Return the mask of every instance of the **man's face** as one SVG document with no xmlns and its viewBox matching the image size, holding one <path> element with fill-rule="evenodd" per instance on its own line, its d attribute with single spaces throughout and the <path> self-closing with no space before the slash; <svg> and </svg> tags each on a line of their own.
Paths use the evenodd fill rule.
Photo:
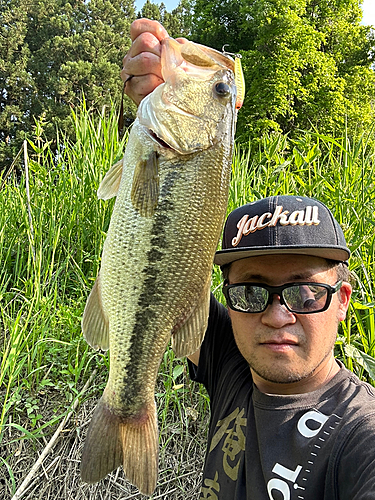
<svg viewBox="0 0 375 500">
<path fill-rule="evenodd" d="M 278 296 L 274 296 L 272 304 L 268 306 L 264 312 L 251 314 L 237 312 L 229 309 L 235 340 L 240 351 L 249 364 L 255 382 L 259 389 L 265 392 L 284 394 L 308 392 L 315 389 L 331 378 L 339 369 L 334 360 L 333 351 L 339 322 L 344 320 L 349 303 L 351 288 L 349 284 L 344 282 L 340 290 L 332 296 L 331 304 L 326 311 L 306 315 L 290 313 L 280 302 Z M 335 285 L 337 281 L 336 269 L 327 269 L 326 261 L 322 258 L 299 255 L 273 255 L 246 258 L 232 263 L 229 272 L 229 283 L 254 282 L 277 286 L 292 282 L 316 282 Z"/>
</svg>

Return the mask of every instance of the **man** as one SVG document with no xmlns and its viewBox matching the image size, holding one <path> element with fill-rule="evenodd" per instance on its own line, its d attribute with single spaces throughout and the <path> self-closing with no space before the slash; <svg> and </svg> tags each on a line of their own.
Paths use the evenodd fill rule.
<svg viewBox="0 0 375 500">
<path fill-rule="evenodd" d="M 189 366 L 192 378 L 206 385 L 211 401 L 211 417 L 201 499 L 302 500 L 375 500 L 375 391 L 370 385 L 363 383 L 334 358 L 333 351 L 339 323 L 345 319 L 351 294 L 351 287 L 348 281 L 347 261 L 350 255 L 341 228 L 327 207 L 317 200 L 295 196 L 277 196 L 254 202 L 239 208 L 230 214 L 225 225 L 222 248 L 215 256 L 215 262 L 222 267 L 227 309 L 212 298 L 208 328 L 200 351 L 190 356 Z M 162 81 L 160 70 L 160 40 L 167 34 L 157 22 L 139 19 L 132 26 L 133 45 L 124 60 L 123 78 L 126 82 L 126 91 L 137 103 Z"/>
<path fill-rule="evenodd" d="M 209 323 L 197 365 L 190 365 L 191 377 L 206 386 L 210 396 L 212 413 L 201 498 L 347 500 L 375 498 L 375 391 L 334 360 L 333 350 L 339 322 L 345 319 L 351 293 L 346 264 L 349 254 L 342 231 L 327 208 L 317 200 L 291 196 L 280 196 L 265 199 L 241 207 L 230 214 L 224 230 L 223 249 L 216 254 L 215 262 L 222 266 L 225 278 L 223 290 L 227 300 L 227 310 L 212 299 Z"/>
</svg>

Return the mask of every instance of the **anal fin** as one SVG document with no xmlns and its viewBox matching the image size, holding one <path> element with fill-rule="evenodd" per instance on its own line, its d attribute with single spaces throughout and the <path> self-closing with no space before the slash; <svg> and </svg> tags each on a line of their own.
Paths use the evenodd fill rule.
<svg viewBox="0 0 375 500">
<path fill-rule="evenodd" d="M 99 349 L 108 350 L 109 346 L 109 323 L 107 315 L 103 309 L 101 293 L 101 286 L 100 273 L 99 273 L 89 296 L 87 300 L 82 319 L 82 330 L 84 337 L 91 347 L 97 350 Z"/>
<path fill-rule="evenodd" d="M 203 290 L 200 298 L 197 302 L 197 305 L 188 318 L 182 325 L 177 325 L 174 329 L 171 340 L 172 348 L 178 358 L 179 357 L 187 356 L 198 350 L 202 342 L 207 326 L 209 312 L 210 298 L 210 287 L 211 279 L 209 279 Z"/>
<path fill-rule="evenodd" d="M 142 217 L 151 217 L 154 213 L 158 203 L 159 191 L 158 154 L 154 151 L 152 151 L 147 159 L 139 160 L 136 165 L 134 173 L 131 194 L 131 200 L 134 208 L 139 212 Z"/>
<path fill-rule="evenodd" d="M 156 487 L 158 475 L 158 450 L 159 444 L 158 433 L 157 416 L 155 402 L 147 407 L 145 413 L 140 416 L 138 420 L 135 418 L 121 425 L 121 433 L 123 456 L 123 467 L 125 475 L 129 481 L 137 487 L 141 493 L 151 496 Z"/>
</svg>

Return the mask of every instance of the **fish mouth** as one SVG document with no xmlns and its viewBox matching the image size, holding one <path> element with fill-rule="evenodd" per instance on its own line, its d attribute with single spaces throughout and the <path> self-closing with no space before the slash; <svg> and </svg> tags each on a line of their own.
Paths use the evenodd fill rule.
<svg viewBox="0 0 375 500">
<path fill-rule="evenodd" d="M 162 139 L 151 129 L 146 129 L 148 134 L 151 138 L 153 140 L 158 143 L 158 145 L 165 149 L 175 150 L 169 145 L 169 144 Z"/>
<path fill-rule="evenodd" d="M 167 81 L 171 76 L 173 77 L 176 68 L 180 68 L 191 77 L 196 77 L 201 78 L 205 73 L 207 80 L 214 73 L 220 69 L 224 68 L 234 70 L 234 63 L 233 59 L 213 49 L 188 41 L 182 44 L 171 38 L 167 37 L 161 41 L 161 70 L 164 81 Z"/>
</svg>

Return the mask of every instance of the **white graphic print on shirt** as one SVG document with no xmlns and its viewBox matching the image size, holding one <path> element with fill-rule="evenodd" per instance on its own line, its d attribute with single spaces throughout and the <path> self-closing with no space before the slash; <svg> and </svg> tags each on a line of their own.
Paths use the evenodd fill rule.
<svg viewBox="0 0 375 500">
<path fill-rule="evenodd" d="M 297 431 L 305 438 L 310 439 L 321 433 L 318 439 L 320 444 L 315 443 L 308 459 L 306 468 L 304 470 L 302 465 L 297 465 L 295 470 L 290 470 L 277 462 L 271 471 L 278 477 L 270 479 L 267 484 L 267 489 L 270 500 L 274 500 L 273 491 L 279 491 L 283 496 L 283 500 L 290 500 L 290 489 L 291 485 L 295 490 L 302 490 L 297 498 L 303 500 L 305 497 L 303 493 L 306 489 L 309 474 L 312 474 L 315 461 L 319 460 L 319 452 L 331 433 L 339 423 L 342 418 L 335 414 L 328 416 L 314 409 L 307 412 L 298 420 L 297 427 Z M 323 426 L 331 418 L 332 420 L 327 429 L 322 431 Z M 315 429 L 308 425 L 309 422 L 319 426 Z M 300 483 L 296 483 L 299 475 L 303 471 L 299 479 Z"/>
<path fill-rule="evenodd" d="M 264 471 L 265 478 L 272 476 L 267 483 L 267 492 L 270 500 L 280 499 L 280 493 L 283 500 L 290 500 L 293 492 L 293 498 L 300 500 L 305 500 L 308 487 L 308 482 L 314 471 L 314 464 L 319 462 L 319 454 L 330 435 L 343 418 L 335 414 L 327 415 L 315 409 L 310 409 L 299 418 L 295 426 L 295 430 L 299 435 L 308 440 L 316 438 L 311 446 L 309 454 L 301 463 L 296 464 L 295 469 L 291 469 L 282 464 L 282 458 L 275 462 L 270 474 Z M 222 465 L 224 474 L 235 482 L 238 478 L 238 472 L 245 448 L 247 419 L 244 415 L 246 410 L 237 408 L 232 413 L 217 422 L 217 429 L 212 439 L 209 451 L 210 454 L 220 443 L 222 452 Z M 208 499 L 215 500 L 219 498 L 216 494 L 220 492 L 220 472 L 217 470 L 213 479 L 205 478 L 201 492 L 201 499 Z"/>
</svg>

